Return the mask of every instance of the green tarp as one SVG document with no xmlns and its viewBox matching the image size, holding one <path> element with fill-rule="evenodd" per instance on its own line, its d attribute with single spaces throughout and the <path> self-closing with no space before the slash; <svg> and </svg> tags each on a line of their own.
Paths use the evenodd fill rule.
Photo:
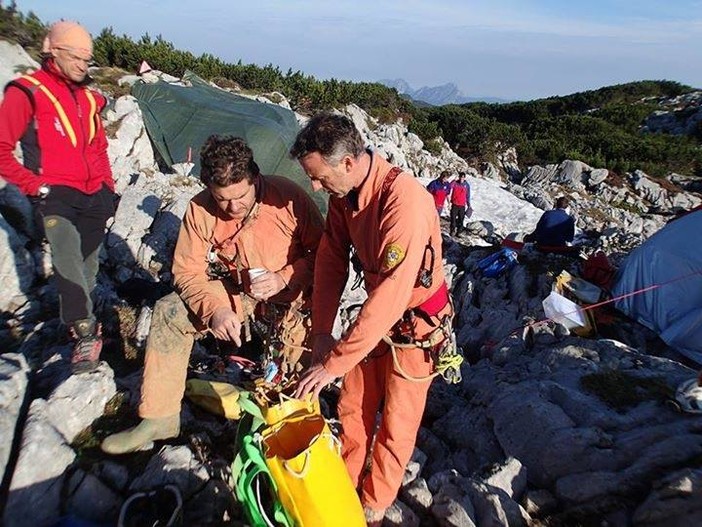
<svg viewBox="0 0 702 527">
<path fill-rule="evenodd" d="M 187 72 L 182 79 L 191 86 L 180 86 L 161 81 L 152 84 L 138 83 L 133 86 L 132 93 L 136 98 L 142 112 L 147 131 L 157 151 L 167 165 L 188 161 L 189 152 L 195 165 L 192 174 L 199 175 L 199 152 L 206 139 L 213 134 L 229 134 L 245 139 L 254 152 L 255 159 L 263 174 L 273 174 L 285 176 L 295 181 L 308 191 L 324 214 L 327 208 L 325 195 L 312 192 L 309 180 L 295 160 L 290 159 L 288 152 L 299 129 L 293 112 L 277 105 L 263 103 L 239 96 L 211 86 L 191 72 Z"/>
</svg>

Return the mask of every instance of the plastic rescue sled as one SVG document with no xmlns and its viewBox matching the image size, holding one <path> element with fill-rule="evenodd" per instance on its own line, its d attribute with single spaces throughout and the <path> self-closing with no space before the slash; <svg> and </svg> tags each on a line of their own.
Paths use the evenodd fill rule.
<svg viewBox="0 0 702 527">
<path fill-rule="evenodd" d="M 224 417 L 228 419 L 239 419 L 241 415 L 239 401 L 240 391 L 236 386 L 222 382 L 198 379 L 190 379 L 186 382 L 185 395 L 198 406 L 210 412 Z"/>
</svg>

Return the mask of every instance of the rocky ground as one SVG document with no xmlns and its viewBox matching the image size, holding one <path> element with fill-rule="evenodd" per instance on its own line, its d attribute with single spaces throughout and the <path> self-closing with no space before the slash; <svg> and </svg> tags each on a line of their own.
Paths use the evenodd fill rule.
<svg viewBox="0 0 702 527">
<path fill-rule="evenodd" d="M 560 270 L 580 273 L 580 258 L 525 253 L 517 266 L 495 279 L 482 277 L 476 262 L 495 250 L 502 237 L 530 228 L 559 194 L 572 196 L 585 254 L 601 248 L 617 262 L 680 211 L 701 204 L 700 195 L 675 174 L 660 183 L 640 171 L 620 177 L 573 160 L 543 167 L 520 167 L 515 152 L 504 152 L 498 165 L 469 166 L 446 145 L 437 157 L 424 150 L 422 142 L 401 124 L 379 124 L 355 106 L 344 108 L 377 151 L 423 178 L 435 177 L 442 170 L 467 171 L 475 194 L 468 235 L 444 239 L 445 265 L 457 311 L 455 335 L 467 358 L 460 386 L 434 382 L 416 449 L 397 502 L 388 513 L 385 525 L 498 526 L 538 525 L 687 526 L 702 522 L 702 417 L 675 413 L 664 404 L 676 385 L 696 374 L 683 359 L 647 330 L 608 308 L 600 308 L 597 337 L 581 338 L 544 319 L 542 303 Z M 67 516 L 105 525 L 114 525 L 122 503 L 134 492 L 173 482 L 184 497 L 184 525 L 242 525 L 241 512 L 228 484 L 236 423 L 212 416 L 186 402 L 183 407 L 181 436 L 147 451 L 116 458 L 105 457 L 96 446 L 104 435 L 135 422 L 148 306 L 169 288 L 170 254 L 187 201 L 202 188 L 186 166 L 161 167 L 156 163 L 138 106 L 131 96 L 121 96 L 107 116 L 111 160 L 121 201 L 106 238 L 99 280 L 101 305 L 107 340 L 103 363 L 96 373 L 70 377 L 66 362 L 70 349 L 57 319 L 57 301 L 50 277 L 50 260 L 32 240 L 33 223 L 29 203 L 11 186 L 0 187 L 0 268 L 2 327 L 0 331 L 0 471 L 4 526 L 48 526 Z M 211 364 L 210 347 L 198 345 L 194 356 L 199 366 Z M 345 308 L 359 301 L 359 291 L 347 295 Z M 337 327 L 340 332 L 351 312 L 344 308 Z M 16 51 L 15 65 L 29 63 Z"/>
</svg>

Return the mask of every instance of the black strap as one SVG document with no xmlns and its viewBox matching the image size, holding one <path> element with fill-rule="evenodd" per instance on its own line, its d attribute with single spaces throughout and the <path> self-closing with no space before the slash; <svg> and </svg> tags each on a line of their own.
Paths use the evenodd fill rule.
<svg viewBox="0 0 702 527">
<path fill-rule="evenodd" d="M 38 88 L 37 86 L 28 87 L 22 84 L 15 80 L 8 83 L 5 87 L 4 91 L 6 92 L 8 88 L 12 86 L 17 88 L 26 94 L 29 100 L 32 107 L 32 114 L 36 111 L 35 103 L 34 94 Z"/>
</svg>

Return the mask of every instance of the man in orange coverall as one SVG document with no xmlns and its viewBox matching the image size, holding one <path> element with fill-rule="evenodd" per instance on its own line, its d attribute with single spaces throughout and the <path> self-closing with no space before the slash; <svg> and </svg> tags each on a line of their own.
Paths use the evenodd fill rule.
<svg viewBox="0 0 702 527">
<path fill-rule="evenodd" d="M 316 190 L 323 189 L 330 194 L 326 228 L 318 249 L 315 267 L 312 314 L 313 364 L 301 380 L 296 393 L 298 397 L 311 393 L 317 396 L 322 388 L 338 377 L 344 376 L 338 408 L 342 427 L 342 453 L 352 479 L 359 490 L 369 525 L 380 525 L 386 510 L 396 498 L 406 465 L 411 457 L 431 381 L 415 382 L 405 377 L 427 377 L 434 371 L 430 351 L 418 347 L 398 350 L 397 356 L 402 372 L 395 368 L 389 346 L 382 340 L 385 335 L 392 335 L 393 340 L 410 337 L 412 343 L 426 338 L 452 310 L 443 272 L 439 220 L 432 197 L 411 174 L 403 173 L 373 152 L 365 149 L 360 134 L 349 119 L 340 115 L 321 114 L 312 118 L 299 134 L 290 154 L 299 160 Z M 333 341 L 331 331 L 349 269 L 349 254 L 352 246 L 361 264 L 368 296 L 355 321 L 339 341 Z M 371 449 L 377 414 L 382 404 L 382 416 L 372 453 Z M 369 454 L 373 456 L 370 473 L 363 474 Z"/>
<path fill-rule="evenodd" d="M 208 330 L 218 339 L 241 345 L 242 325 L 256 307 L 256 316 L 270 317 L 277 307 L 281 317 L 284 367 L 293 368 L 309 332 L 302 310 L 308 309 L 315 254 L 323 231 L 323 220 L 316 205 L 301 187 L 284 177 L 261 175 L 250 148 L 241 138 L 210 136 L 201 150 L 201 179 L 208 188 L 192 198 L 182 223 L 174 254 L 173 271 L 176 292 L 158 301 L 154 309 L 150 334 L 147 341 L 144 373 L 139 414 L 143 420 L 135 428 L 110 436 L 103 441 L 102 448 L 106 453 L 117 454 L 135 451 L 156 440 L 178 436 L 180 429 L 180 411 L 190 353 L 195 339 Z M 266 269 L 265 273 L 249 282 L 248 269 Z M 265 306 L 266 312 L 258 313 Z"/>
</svg>

